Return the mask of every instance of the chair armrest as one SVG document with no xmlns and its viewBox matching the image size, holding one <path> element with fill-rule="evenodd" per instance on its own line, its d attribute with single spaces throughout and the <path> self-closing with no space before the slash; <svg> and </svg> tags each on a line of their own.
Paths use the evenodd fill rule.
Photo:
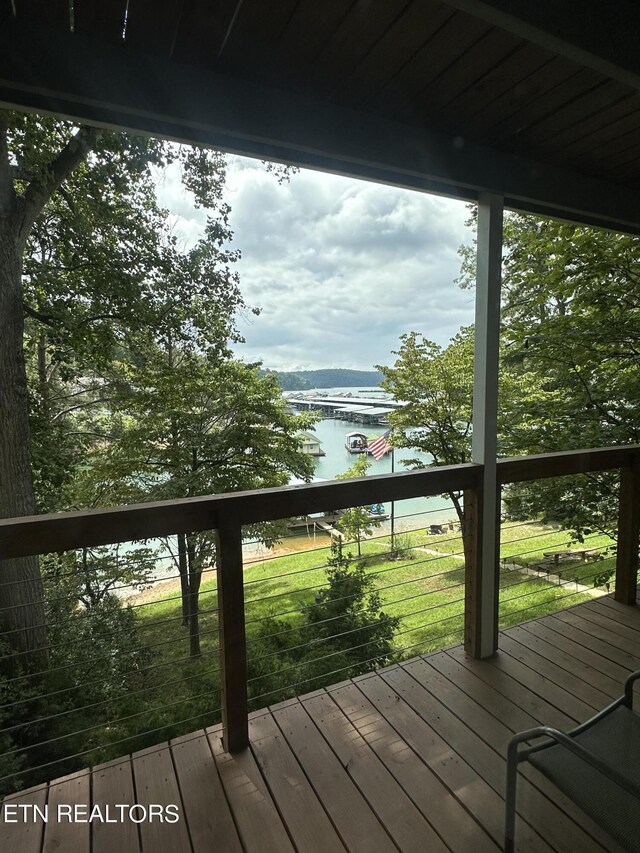
<svg viewBox="0 0 640 853">
<path fill-rule="evenodd" d="M 519 762 L 527 759 L 531 753 L 552 746 L 548 743 L 530 747 L 522 751 L 517 751 L 520 743 L 540 737 L 546 737 L 563 746 L 627 791 L 640 799 L 640 786 L 619 772 L 609 764 L 577 742 L 570 736 L 565 733 L 551 727 L 541 726 L 515 735 L 510 741 L 508 747 L 508 762 Z M 640 677 L 640 672 L 632 674 L 636 677 Z M 631 676 L 631 684 L 636 679 Z"/>
<path fill-rule="evenodd" d="M 625 682 L 624 691 L 625 700 L 625 704 L 631 709 L 633 705 L 633 685 L 636 680 L 640 679 L 640 670 L 639 670 L 629 675 Z"/>
</svg>

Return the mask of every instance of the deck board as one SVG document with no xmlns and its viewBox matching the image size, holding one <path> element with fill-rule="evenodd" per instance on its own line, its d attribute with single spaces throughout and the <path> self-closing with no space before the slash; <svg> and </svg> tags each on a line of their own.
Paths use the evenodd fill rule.
<svg viewBox="0 0 640 853">
<path fill-rule="evenodd" d="M 475 702 L 454 683 L 439 676 L 430 659 L 417 661 L 408 665 L 404 669 L 462 722 L 474 736 L 480 737 L 494 753 L 495 758 L 489 753 L 480 754 L 480 760 L 491 764 L 498 772 L 493 776 L 495 789 L 503 796 L 506 770 L 505 756 L 509 740 L 515 731 L 528 728 L 530 724 L 512 729 L 508 727 L 499 712 L 500 706 L 499 701 L 488 711 Z M 582 851 L 600 851 L 605 836 L 593 824 L 586 833 L 582 827 L 584 817 L 565 803 L 563 808 L 558 802 L 560 795 L 543 777 L 525 764 L 521 771 L 522 778 L 519 789 L 522 815 L 532 827 L 539 827 L 539 833 L 552 849 L 557 849 L 569 832 L 576 848 Z M 461 728 L 458 722 L 457 731 Z"/>
<path fill-rule="evenodd" d="M 262 773 L 279 807 L 292 839 L 298 850 L 314 853 L 344 853 L 345 849 L 323 806 L 271 714 L 262 714 L 253 716 L 249 726 L 252 750 Z"/>
<path fill-rule="evenodd" d="M 293 853 L 294 848 L 289 836 L 257 763 L 250 750 L 232 755 L 224 752 L 221 739 L 220 726 L 207 732 L 223 786 L 232 811 L 244 850 L 254 851 Z"/>
<path fill-rule="evenodd" d="M 439 853 L 497 853 L 502 844 L 506 745 L 512 733 L 543 723 L 569 729 L 621 694 L 625 674 L 640 667 L 640 609 L 623 606 L 608 596 L 501 631 L 499 654 L 484 662 L 467 658 L 460 646 L 412 659 L 252 714 L 250 721 L 251 749 L 230 756 L 223 751 L 219 726 L 191 734 L 7 798 L 6 802 L 55 806 L 59 803 L 115 804 L 178 804 L 181 817 L 177 824 L 127 824 L 11 823 L 0 820 L 0 849 L 5 853 L 136 853 L 242 853 L 377 853 L 423 849 Z M 519 785 L 517 841 L 520 853 L 618 853 L 619 847 L 533 768 L 524 767 Z"/>
<path fill-rule="evenodd" d="M 90 827 L 88 823 L 81 823 L 73 821 L 69 815 L 61 820 L 50 820 L 46 823 L 43 842 L 43 853 L 57 853 L 61 851 L 68 853 L 85 853 L 90 847 Z M 90 805 L 90 773 L 86 770 L 82 770 L 50 782 L 48 804 L 52 816 L 56 815 L 61 807 L 85 806 Z"/>
<path fill-rule="evenodd" d="M 620 691 L 620 685 L 626 674 L 627 670 L 577 642 L 569 637 L 560 635 L 547 623 L 529 623 L 521 628 L 532 638 L 526 640 L 534 648 L 544 648 L 547 654 L 551 654 L 550 649 L 554 650 L 553 654 L 556 660 L 566 661 L 568 665 L 574 667 L 578 664 L 580 673 L 589 672 L 589 678 L 597 678 L 599 684 L 603 685 L 601 689 L 608 691 L 613 691 L 613 695 L 618 696 Z M 538 645 L 539 640 L 543 642 L 543 646 Z"/>
<path fill-rule="evenodd" d="M 407 793 L 453 853 L 465 853 L 472 849 L 478 853 L 496 853 L 499 849 L 457 797 L 451 795 L 451 791 L 417 751 L 408 744 L 378 709 L 354 683 L 331 691 L 331 697 L 343 710 L 355 727 Z"/>
<path fill-rule="evenodd" d="M 189 830 L 193 853 L 208 853 L 215 849 L 222 849 L 231 853 L 241 853 L 242 848 L 231 812 L 223 790 L 214 758 L 205 732 L 203 731 L 196 736 L 188 735 L 171 740 L 171 751 L 185 812 L 185 817 Z"/>
<path fill-rule="evenodd" d="M 503 830 L 501 813 L 502 801 L 500 797 L 480 774 L 458 753 L 457 748 L 449 744 L 408 705 L 398 700 L 395 692 L 380 676 L 359 680 L 358 687 L 407 743 L 427 761 L 428 765 L 471 813 L 497 844 L 500 844 Z M 527 837 L 528 848 L 533 849 L 531 837 Z"/>
<path fill-rule="evenodd" d="M 4 821 L 4 810 L 0 810 L 0 851 L 20 851 L 20 853 L 40 853 L 45 825 L 42 821 L 18 823 L 13 821 L 16 814 L 15 810 L 11 810 L 8 821 Z M 17 794 L 6 797 L 4 801 L 8 806 L 20 804 L 31 807 L 37 807 L 42 810 L 46 805 L 48 793 L 48 784 L 42 784 Z"/>
<path fill-rule="evenodd" d="M 568 671 L 559 666 L 552 660 L 542 655 L 534 648 L 534 644 L 526 645 L 517 640 L 523 636 L 510 631 L 507 635 L 502 638 L 502 650 L 554 685 L 572 696 L 585 706 L 581 709 L 578 705 L 579 718 L 587 717 L 594 712 L 606 706 L 610 701 L 610 697 L 595 687 L 592 681 L 588 682 L 576 675 L 574 671 Z"/>
<path fill-rule="evenodd" d="M 490 725 L 494 730 L 500 727 L 500 723 L 473 703 L 468 703 L 467 713 L 464 722 L 449 709 L 446 698 L 442 694 L 446 692 L 442 683 L 437 698 L 412 677 L 407 678 L 407 673 L 420 671 L 425 683 L 430 683 L 429 675 L 424 670 L 429 665 L 422 661 L 416 661 L 405 667 L 394 668 L 383 675 L 385 680 L 423 720 L 427 721 L 444 741 L 455 748 L 456 753 L 465 761 L 474 773 L 481 774 L 491 790 L 491 798 L 495 795 L 502 797 L 504 793 L 505 767 L 504 760 L 476 732 L 482 726 Z M 522 837 L 527 837 L 527 849 L 548 850 L 553 849 L 531 825 L 521 828 Z M 498 818 L 497 840 L 501 837 L 502 823 Z M 524 781 L 521 790 L 525 794 L 532 795 Z"/>
<path fill-rule="evenodd" d="M 587 648 L 596 652 L 606 661 L 611 662 L 613 672 L 616 666 L 621 668 L 625 672 L 632 671 L 640 666 L 640 660 L 629 654 L 613 647 L 605 641 L 590 634 L 587 625 L 586 629 L 578 622 L 570 623 L 553 615 L 545 624 L 553 627 L 553 630 L 559 633 L 566 638 L 572 639 Z"/>
<path fill-rule="evenodd" d="M 135 802 L 135 794 L 132 765 L 130 761 L 116 759 L 93 768 L 91 781 L 92 791 L 92 801 L 102 807 L 113 808 L 117 805 Z M 126 820 L 113 824 L 97 822 L 91 825 L 92 835 L 92 853 L 111 853 L 114 849 L 121 853 L 140 853 L 140 842 L 138 826 L 133 822 Z"/>
<path fill-rule="evenodd" d="M 177 805 L 181 814 L 181 819 L 174 823 L 160 822 L 160 820 L 144 820 L 139 826 L 143 850 L 158 853 L 191 853 L 191 846 L 175 772 L 168 743 L 155 747 L 150 747 L 133 754 L 132 762 L 136 789 L 136 798 L 138 803 L 145 806 L 153 804 L 162 806 Z"/>
<path fill-rule="evenodd" d="M 317 793 L 323 802 L 346 847 L 358 853 L 395 853 L 396 847 L 380 821 L 347 773 L 302 706 L 295 701 L 276 708 L 273 713 L 277 723 Z"/>
<path fill-rule="evenodd" d="M 346 771 L 401 850 L 427 849 L 432 853 L 446 853 L 447 848 L 431 826 L 363 738 L 349 719 L 326 693 L 302 701 L 305 709 L 310 716 Z"/>
</svg>

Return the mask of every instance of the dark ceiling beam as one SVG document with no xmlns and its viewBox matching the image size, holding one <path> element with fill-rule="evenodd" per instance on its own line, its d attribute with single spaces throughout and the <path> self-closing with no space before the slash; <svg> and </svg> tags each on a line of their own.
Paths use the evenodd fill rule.
<svg viewBox="0 0 640 853">
<path fill-rule="evenodd" d="M 447 5 L 480 18 L 486 22 L 565 57 L 636 89 L 640 89 L 640 53 L 638 49 L 638 39 L 640 35 L 640 8 L 636 1 L 622 0 L 446 0 Z"/>
<path fill-rule="evenodd" d="M 444 135 L 277 90 L 209 71 L 143 56 L 118 45 L 110 45 L 66 33 L 55 34 L 20 21 L 5 20 L 0 28 L 0 105 L 50 113 L 76 120 L 215 147 L 220 149 L 438 193 L 469 200 L 482 190 L 503 195 L 510 207 L 633 233 L 640 233 L 640 194 L 620 186 L 469 143 L 462 138 Z"/>
</svg>

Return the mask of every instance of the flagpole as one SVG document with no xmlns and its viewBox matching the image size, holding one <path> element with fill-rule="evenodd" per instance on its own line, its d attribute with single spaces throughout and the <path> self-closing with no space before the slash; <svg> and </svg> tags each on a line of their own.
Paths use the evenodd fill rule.
<svg viewBox="0 0 640 853">
<path fill-rule="evenodd" d="M 391 520 L 390 518 L 391 526 L 391 538 L 390 542 L 391 546 L 391 553 L 394 549 L 394 502 L 392 499 L 391 504 Z M 395 471 L 394 464 L 394 457 L 395 449 L 392 445 L 391 456 L 391 471 L 392 475 Z"/>
</svg>

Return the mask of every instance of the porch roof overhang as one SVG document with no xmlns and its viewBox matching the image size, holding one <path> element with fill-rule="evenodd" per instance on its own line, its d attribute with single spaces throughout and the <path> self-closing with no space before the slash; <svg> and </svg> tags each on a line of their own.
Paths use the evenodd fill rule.
<svg viewBox="0 0 640 853">
<path fill-rule="evenodd" d="M 613 5 L 602 0 L 559 3 L 548 0 L 338 0 L 321 4 L 313 0 L 219 0 L 215 3 L 171 0 L 0 0 L 0 105 L 53 113 L 80 121 L 121 128 L 474 201 L 482 191 L 503 196 L 507 207 L 640 234 L 640 63 L 636 48 L 640 25 L 640 9 L 625 0 Z"/>
</svg>

